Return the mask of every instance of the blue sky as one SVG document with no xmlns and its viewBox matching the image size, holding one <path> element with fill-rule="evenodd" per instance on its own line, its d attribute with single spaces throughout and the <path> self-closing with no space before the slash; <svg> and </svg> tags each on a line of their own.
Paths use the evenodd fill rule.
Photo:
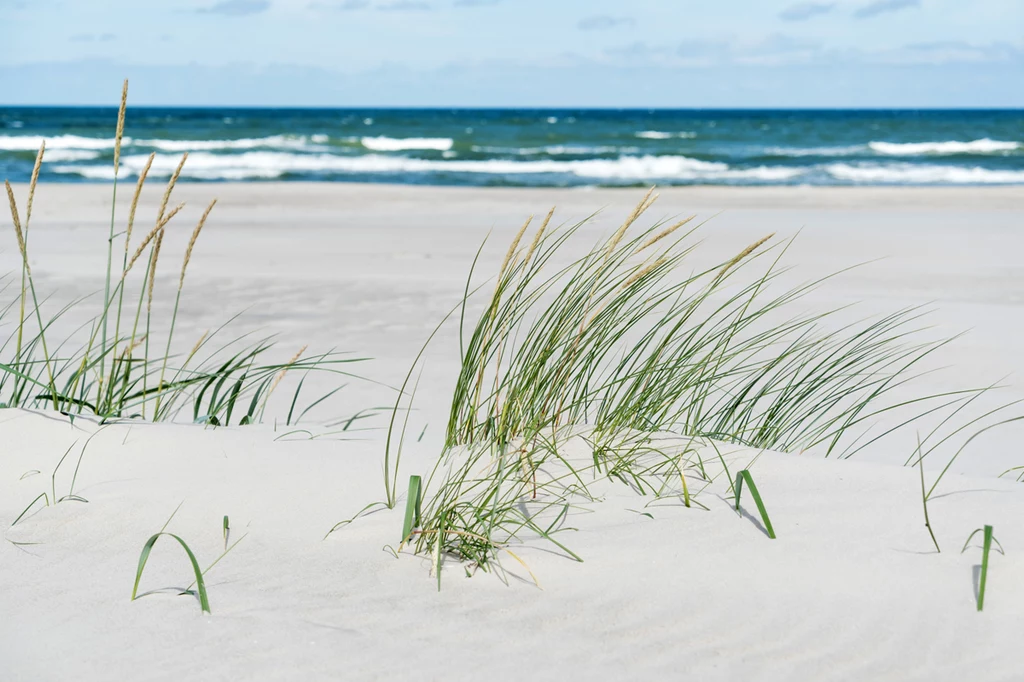
<svg viewBox="0 0 1024 682">
<path fill-rule="evenodd" d="M 758 0 L 257 0 L 181 0 L 173 3 L 132 0 L 0 0 L 0 104 L 115 104 L 122 76 L 132 79 L 132 103 L 179 105 L 750 107 L 1024 107 L 1024 0 L 815 0 L 794 2 Z"/>
</svg>

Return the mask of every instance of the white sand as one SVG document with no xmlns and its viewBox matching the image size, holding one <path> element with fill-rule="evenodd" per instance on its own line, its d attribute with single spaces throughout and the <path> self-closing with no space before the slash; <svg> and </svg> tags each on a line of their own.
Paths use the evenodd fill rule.
<svg viewBox="0 0 1024 682">
<path fill-rule="evenodd" d="M 753 468 L 779 538 L 769 541 L 756 522 L 729 509 L 724 482 L 713 485 L 704 498 L 711 509 L 649 508 L 654 520 L 636 513 L 646 501 L 617 486 L 562 539 L 586 561 L 579 565 L 539 544 L 516 548 L 542 584 L 539 591 L 515 561 L 503 561 L 516 578 L 507 586 L 489 574 L 467 579 L 450 561 L 439 594 L 422 558 L 382 551 L 400 536 L 401 511 L 374 513 L 322 540 L 329 527 L 381 497 L 382 432 L 364 432 L 360 441 L 276 441 L 270 428 L 204 430 L 193 426 L 112 425 L 94 438 L 82 461 L 75 492 L 89 499 L 40 510 L 6 532 L 0 547 L 0 680 L 38 680 L 538 679 L 662 679 L 871 680 L 1018 679 L 1016 646 L 1024 632 L 1022 570 L 1024 487 L 993 475 L 1024 462 L 1019 428 L 992 432 L 965 453 L 938 492 L 928 506 L 943 552 L 937 556 L 922 523 L 918 471 L 901 468 L 909 441 L 895 441 L 855 462 L 766 453 Z M 484 254 L 493 266 L 526 213 L 543 213 L 554 202 L 565 220 L 606 207 L 587 234 L 608 230 L 638 197 L 636 191 L 476 190 L 340 185 L 182 185 L 175 196 L 190 203 L 166 250 L 177 253 L 208 197 L 221 199 L 190 267 L 181 338 L 187 343 L 237 309 L 253 306 L 238 322 L 280 333 L 285 347 L 340 348 L 375 357 L 361 371 L 384 382 L 398 382 L 430 329 L 459 297 L 470 260 L 487 228 L 494 228 L 495 247 Z M 1023 189 L 792 189 L 684 189 L 664 191 L 652 216 L 721 213 L 704 229 L 709 241 L 699 257 L 715 261 L 766 234 L 803 232 L 786 257 L 796 282 L 857 262 L 887 257 L 809 296 L 811 307 L 858 302 L 864 315 L 934 301 L 936 335 L 972 328 L 943 355 L 952 369 L 924 380 L 923 390 L 942 390 L 1008 380 L 996 403 L 1024 397 Z M 33 266 L 42 290 L 60 290 L 56 302 L 100 287 L 108 188 L 46 185 L 38 192 L 32 239 Z M 74 465 L 66 461 L 52 485 L 50 475 L 66 448 L 97 430 L 94 423 L 14 410 L 0 412 L 0 524 L 6 526 L 42 491 L 68 492 Z M 220 553 L 222 515 L 229 514 L 235 534 L 250 533 L 208 576 L 212 616 L 201 615 L 195 599 L 164 593 L 129 602 L 139 549 L 184 499 L 170 529 L 189 541 L 204 566 Z M 406 453 L 401 479 L 431 467 L 455 359 L 454 329 L 442 335 L 430 356 L 417 419 L 428 435 Z M 991 523 L 1008 554 L 992 558 L 985 612 L 974 611 L 976 548 L 958 554 L 971 529 Z M 150 561 L 142 588 L 183 587 L 192 579 L 180 549 L 160 543 Z M 388 392 L 358 382 L 345 391 L 343 407 L 379 404 Z M 13 239 L 3 237 L 0 273 L 17 263 Z M 159 191 L 154 188 L 140 214 L 151 216 Z M 164 271 L 170 288 L 176 262 Z"/>
</svg>

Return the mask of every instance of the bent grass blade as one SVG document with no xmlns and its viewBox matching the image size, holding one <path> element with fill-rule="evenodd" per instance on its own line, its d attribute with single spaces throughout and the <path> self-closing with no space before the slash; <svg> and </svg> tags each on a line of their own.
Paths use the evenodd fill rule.
<svg viewBox="0 0 1024 682">
<path fill-rule="evenodd" d="M 745 481 L 754 500 L 768 535 L 772 539 L 776 539 L 776 535 L 761 497 L 752 476 L 748 470 L 744 469 L 737 473 L 735 484 L 735 507 L 738 513 L 740 509 L 741 495 Z"/>
<path fill-rule="evenodd" d="M 143 548 L 141 553 L 131 597 L 132 601 L 136 600 L 139 586 L 142 575 L 154 545 L 160 537 L 165 536 L 171 537 L 179 543 L 188 556 L 194 572 L 197 591 L 202 611 L 207 613 L 211 612 L 208 599 L 205 581 L 197 560 L 193 552 L 182 538 L 174 534 L 161 531 L 148 539 Z"/>
</svg>

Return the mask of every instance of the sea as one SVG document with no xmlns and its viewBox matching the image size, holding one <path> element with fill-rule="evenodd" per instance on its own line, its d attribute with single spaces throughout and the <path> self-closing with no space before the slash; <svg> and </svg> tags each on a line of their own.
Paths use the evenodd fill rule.
<svg viewBox="0 0 1024 682">
<path fill-rule="evenodd" d="M 202 181 L 317 181 L 489 186 L 796 185 L 1024 185 L 1024 110 L 822 110 L 364 109 L 164 108 L 132 107 L 127 113 L 119 179 L 136 178 L 152 152 L 156 154 L 150 176 L 169 176 L 186 150 L 190 155 L 182 177 Z M 15 181 L 28 181 L 40 143 L 47 142 L 40 178 L 51 182 L 104 182 L 114 178 L 113 151 L 117 112 L 114 108 L 76 107 L 0 107 L 0 177 Z"/>
</svg>

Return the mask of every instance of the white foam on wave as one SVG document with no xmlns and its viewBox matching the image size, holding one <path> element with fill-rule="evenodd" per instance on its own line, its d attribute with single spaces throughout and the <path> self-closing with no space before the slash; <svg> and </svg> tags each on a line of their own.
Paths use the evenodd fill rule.
<svg viewBox="0 0 1024 682">
<path fill-rule="evenodd" d="M 47 150 L 44 155 L 44 162 L 51 163 L 86 161 L 95 159 L 101 157 L 101 152 L 89 150 L 67 149 L 55 149 L 53 150 Z"/>
<path fill-rule="evenodd" d="M 921 155 L 989 154 L 1011 151 L 1024 148 L 1021 142 L 993 140 L 988 138 L 984 138 L 968 142 L 954 141 L 911 143 L 896 143 L 873 141 L 868 144 L 869 148 L 879 154 L 904 156 Z"/>
<path fill-rule="evenodd" d="M 454 141 L 450 138 L 393 138 L 382 136 L 375 137 L 361 137 L 361 144 L 366 148 L 373 151 L 431 150 L 446 151 L 453 147 Z"/>
<path fill-rule="evenodd" d="M 275 135 L 261 138 L 247 138 L 228 140 L 171 140 L 157 139 L 137 140 L 132 143 L 136 146 L 149 147 L 163 151 L 180 152 L 269 148 L 290 149 L 308 149 L 310 141 L 317 142 L 304 136 Z"/>
<path fill-rule="evenodd" d="M 616 153 L 625 154 L 635 153 L 640 150 L 635 147 L 568 145 L 553 145 L 541 147 L 501 147 L 473 145 L 470 150 L 478 153 L 507 154 L 525 156 L 531 156 L 543 154 L 554 155 L 579 155 Z"/>
<path fill-rule="evenodd" d="M 863 152 L 867 150 L 867 145 L 850 145 L 852 146 L 814 147 L 767 147 L 762 150 L 763 155 L 794 157 L 819 156 L 831 157 L 838 156 L 847 156 Z"/>
<path fill-rule="evenodd" d="M 74 135 L 61 135 L 49 137 L 30 135 L 20 135 L 14 136 L 0 135 L 0 150 L 9 151 L 36 151 L 45 140 L 47 150 L 58 149 L 80 149 L 93 150 L 114 149 L 114 139 L 92 138 Z M 121 145 L 126 146 L 132 143 L 131 138 L 125 137 Z"/>
<path fill-rule="evenodd" d="M 691 139 L 696 137 L 696 133 L 691 131 L 673 132 L 669 132 L 648 130 L 646 131 L 640 131 L 635 133 L 635 137 L 640 138 L 661 140 L 674 138 Z"/>
<path fill-rule="evenodd" d="M 854 165 L 838 163 L 825 166 L 826 172 L 836 179 L 857 183 L 876 184 L 1015 184 L 1024 183 L 1024 171 L 986 169 L 979 167 L 969 167 L 945 165 L 885 164 L 866 164 Z"/>
<path fill-rule="evenodd" d="M 191 155 L 182 173 L 184 178 L 232 180 L 277 178 L 288 173 L 306 173 L 327 172 L 361 174 L 428 173 L 474 173 L 504 175 L 543 174 L 561 174 L 597 180 L 662 180 L 713 181 L 736 180 L 784 181 L 800 175 L 802 168 L 766 167 L 734 170 L 724 163 L 703 161 L 682 156 L 624 156 L 617 159 L 543 160 L 526 161 L 504 160 L 436 160 L 376 155 L 344 157 L 327 154 L 297 154 L 282 152 L 252 151 L 226 156 L 202 151 Z M 113 177 L 113 168 L 105 166 L 59 166 L 52 169 L 56 172 L 77 174 L 88 179 L 109 179 Z M 178 156 L 157 154 L 150 172 L 151 176 L 169 176 L 179 161 Z M 135 154 L 122 157 L 123 172 L 139 174 L 149 157 Z"/>
</svg>

